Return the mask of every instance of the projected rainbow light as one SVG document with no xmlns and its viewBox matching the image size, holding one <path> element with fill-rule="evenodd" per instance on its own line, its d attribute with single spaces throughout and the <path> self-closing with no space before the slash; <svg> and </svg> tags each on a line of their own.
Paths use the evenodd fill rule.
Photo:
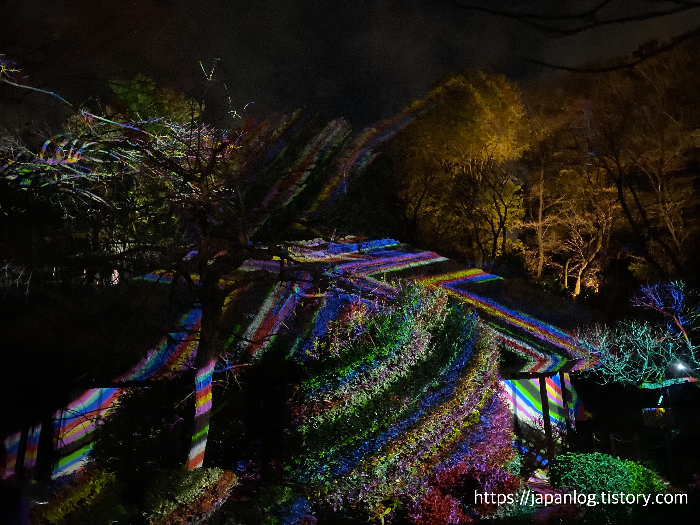
<svg viewBox="0 0 700 525">
<path fill-rule="evenodd" d="M 73 472 L 83 465 L 86 457 L 92 447 L 92 434 L 101 418 L 105 416 L 114 405 L 123 390 L 118 388 L 97 388 L 88 390 L 64 409 L 56 412 L 54 416 L 54 431 L 55 445 L 59 458 L 51 476 L 56 477 Z"/>
<path fill-rule="evenodd" d="M 188 456 L 187 467 L 190 470 L 202 466 L 205 452 L 209 428 L 209 416 L 212 406 L 212 378 L 216 361 L 217 360 L 213 360 L 204 367 L 197 370 L 195 380 L 195 429 L 193 434 L 191 448 Z"/>
<path fill-rule="evenodd" d="M 292 459 L 291 477 L 316 492 L 331 505 L 362 505 L 388 498 L 405 498 L 418 502 L 434 480 L 440 480 L 454 469 L 471 468 L 467 465 L 479 464 L 480 483 L 496 476 L 503 480 L 501 465 L 512 446 L 507 405 L 499 393 L 497 350 L 492 346 L 475 345 L 479 331 L 476 314 L 449 307 L 446 295 L 419 288 L 416 295 L 409 289 L 408 301 L 404 292 L 398 295 L 399 303 L 389 303 L 376 311 L 381 316 L 371 338 L 379 337 L 383 343 L 369 346 L 339 367 L 331 366 L 303 382 L 295 391 L 290 404 L 292 419 L 290 439 L 301 444 Z M 340 309 L 349 326 L 363 326 L 372 301 L 360 302 L 350 298 L 349 302 L 327 301 Z M 460 336 L 452 338 L 457 344 L 442 344 L 443 325 L 438 321 L 431 336 L 420 327 L 428 320 L 448 319 L 449 331 L 459 326 Z"/>
<path fill-rule="evenodd" d="M 594 364 L 590 357 L 581 350 L 571 336 L 560 330 L 523 313 L 503 306 L 494 301 L 466 291 L 459 286 L 469 282 L 485 282 L 500 278 L 476 269 L 472 269 L 417 279 L 427 285 L 443 287 L 452 295 L 473 307 L 483 316 L 491 320 L 490 324 L 496 333 L 501 344 L 526 359 L 529 364 L 523 368 L 522 372 L 541 373 L 559 370 L 564 364 L 574 362 L 570 370 L 585 370 L 591 368 Z M 546 344 L 546 350 L 526 341 L 524 337 L 514 332 L 520 330 Z M 564 352 L 562 356 L 555 353 L 557 349 Z"/>
<path fill-rule="evenodd" d="M 545 378 L 550 422 L 557 430 L 554 434 L 563 435 L 569 425 L 571 430 L 575 430 L 576 421 L 586 420 L 588 416 L 582 403 L 570 381 L 570 375 L 562 372 L 563 382 L 563 389 L 560 374 Z M 539 379 L 519 379 L 517 380 L 503 380 L 502 385 L 512 413 L 519 420 L 536 429 L 542 429 L 544 419 Z M 544 449 L 538 449 L 542 444 L 527 443 L 519 437 L 515 442 L 515 446 L 521 453 L 534 459 L 541 468 L 547 468 L 548 461 L 545 457 L 546 453 Z M 563 394 L 568 393 L 569 397 L 565 404 Z"/>
<path fill-rule="evenodd" d="M 53 472 L 53 477 L 57 477 L 75 472 L 85 464 L 92 446 L 92 434 L 102 419 L 107 416 L 124 389 L 120 388 L 97 388 L 88 390 L 64 409 L 54 413 L 54 443 L 59 458 Z M 147 352 L 146 357 L 129 371 L 115 379 L 115 383 L 127 381 L 164 380 L 176 378 L 184 371 L 192 369 L 198 345 L 198 334 L 201 324 L 201 309 L 195 308 L 181 316 L 178 325 L 178 331 L 170 333 L 162 338 L 160 343 Z M 208 394 L 209 403 L 197 405 L 196 423 L 207 419 L 201 417 L 201 411 L 211 410 L 211 377 L 213 365 L 198 371 L 195 379 L 196 399 L 197 404 Z M 208 426 L 197 430 L 194 436 L 188 464 L 199 466 L 203 457 L 196 451 L 205 449 Z M 153 282 L 170 283 L 174 277 L 166 272 L 148 274 L 142 278 L 146 281 Z M 224 302 L 224 311 L 230 308 L 241 291 L 236 289 Z M 193 275 L 193 283 L 198 284 L 198 277 Z M 223 280 L 219 286 L 225 285 Z"/>
<path fill-rule="evenodd" d="M 268 151 L 263 152 L 264 161 L 259 170 L 262 178 L 269 177 L 268 171 L 272 172 L 275 180 L 253 215 L 248 235 L 255 233 L 274 215 L 283 210 L 309 188 L 309 181 L 318 172 L 323 171 L 324 180 L 319 191 L 310 196 L 311 204 L 301 209 L 303 220 L 316 217 L 327 210 L 343 196 L 352 180 L 364 171 L 378 155 L 376 150 L 419 116 L 437 104 L 441 98 L 461 84 L 456 79 L 435 90 L 426 98 L 413 103 L 399 114 L 362 130 L 351 139 L 352 129 L 348 122 L 343 119 L 332 120 L 313 136 L 291 162 L 287 162 L 282 170 L 278 169 L 291 145 L 309 121 L 298 112 L 289 117 L 277 115 L 259 123 L 249 118 L 238 131 L 244 142 L 252 141 L 252 154 L 260 144 L 272 143 Z M 283 177 L 278 176 L 280 171 L 284 172 Z"/>
<path fill-rule="evenodd" d="M 426 276 L 413 279 L 426 285 L 441 288 L 487 317 L 498 338 L 505 347 L 525 358 L 529 364 L 522 371 L 533 373 L 544 373 L 556 371 L 566 365 L 573 371 L 585 370 L 595 365 L 568 334 L 550 325 L 518 311 L 503 306 L 494 301 L 464 290 L 459 286 L 469 283 L 486 282 L 501 278 L 478 269 L 467 269 L 430 276 L 429 265 L 448 260 L 433 252 L 410 253 L 406 251 L 407 247 L 391 240 L 372 246 L 352 245 L 357 251 L 335 252 L 326 247 L 304 252 L 304 260 L 336 263 L 335 274 L 340 277 L 347 277 L 363 293 L 393 296 L 395 287 L 385 281 L 392 273 L 419 267 L 425 267 Z M 250 267 L 275 271 L 275 263 L 261 262 Z M 273 330 L 263 330 L 256 334 L 256 338 L 269 337 Z M 516 331 L 521 331 L 530 336 L 528 342 Z M 535 344 L 532 339 L 540 342 Z"/>
<path fill-rule="evenodd" d="M 408 125 L 416 118 L 437 104 L 440 99 L 459 85 L 459 81 L 455 79 L 450 81 L 443 86 L 435 90 L 426 98 L 413 103 L 396 116 L 366 128 L 342 151 L 335 161 L 336 171 L 331 175 L 313 203 L 307 210 L 307 216 L 312 216 L 326 209 L 331 205 L 339 200 L 346 190 L 350 181 L 368 167 L 377 156 L 376 149 Z"/>
<path fill-rule="evenodd" d="M 317 167 L 325 163 L 343 147 L 351 133 L 351 128 L 348 122 L 343 119 L 337 119 L 330 122 L 308 142 L 289 168 L 285 168 L 286 175 L 276 181 L 261 202 L 260 210 L 282 210 L 306 189 L 307 181 Z M 278 157 L 285 152 L 288 140 L 287 136 L 281 136 L 266 158 L 268 165 L 273 165 Z M 255 233 L 269 217 L 263 212 L 256 222 L 248 231 L 249 236 Z"/>
<path fill-rule="evenodd" d="M 21 431 L 12 434 L 6 437 L 3 443 L 7 455 L 6 459 L 6 463 L 4 471 L 0 471 L 0 479 L 8 478 L 14 476 L 18 458 L 21 439 Z M 42 425 L 38 424 L 28 429 L 26 445 L 24 450 L 23 469 L 29 472 L 36 466 L 36 461 L 38 452 L 38 448 Z"/>
<path fill-rule="evenodd" d="M 518 379 L 516 380 L 503 380 L 504 391 L 515 416 L 525 420 L 536 421 L 543 418 L 543 410 L 540 392 L 539 379 Z M 558 375 L 545 378 L 547 392 L 550 421 L 564 429 L 567 417 L 570 421 L 574 421 L 574 408 L 571 400 L 568 401 L 566 409 L 564 406 L 561 382 Z M 568 382 L 568 374 L 565 374 L 565 387 L 571 391 L 571 386 Z"/>
<path fill-rule="evenodd" d="M 289 251 L 297 260 L 328 263 L 333 277 L 352 284 L 359 297 L 395 296 L 396 286 L 386 280 L 405 270 L 418 271 L 422 276 L 412 279 L 431 287 L 441 288 L 487 317 L 496 336 L 505 348 L 524 357 L 528 363 L 522 371 L 551 373 L 567 365 L 569 370 L 585 370 L 594 364 L 582 359 L 582 355 L 568 335 L 554 327 L 460 288 L 464 283 L 479 283 L 501 278 L 478 269 L 467 269 L 446 273 L 435 273 L 431 266 L 448 260 L 434 252 L 416 252 L 392 239 L 363 242 L 345 238 L 344 242 L 332 243 L 317 241 L 289 245 Z M 291 354 L 309 351 L 308 341 L 323 334 L 326 326 L 342 309 L 343 301 L 311 294 L 309 282 L 284 283 L 274 286 L 262 300 L 261 307 L 244 332 L 247 343 L 241 343 L 240 363 L 256 361 L 285 325 L 300 302 L 316 305 L 309 327 L 300 327 L 300 339 L 291 350 Z M 121 388 L 97 388 L 88 390 L 63 409 L 54 414 L 54 442 L 60 458 L 54 472 L 54 477 L 70 473 L 83 466 L 91 446 L 91 433 L 112 408 L 122 392 Z M 192 368 L 198 344 L 197 335 L 201 321 L 201 310 L 193 309 L 180 318 L 180 328 L 151 349 L 143 360 L 114 381 L 138 381 L 148 379 L 171 379 Z M 275 274 L 280 270 L 279 261 L 249 260 L 240 269 L 249 271 L 263 269 Z M 4 443 L 9 453 L 4 475 L 12 476 L 18 441 L 10 435 Z M 162 272 L 146 275 L 144 280 L 167 283 L 173 279 L 169 274 Z M 230 308 L 237 303 L 240 289 L 226 299 L 225 307 Z M 198 395 L 210 388 L 204 377 L 197 384 Z M 201 464 L 198 452 L 189 458 L 195 464 Z M 202 441 L 197 441 L 192 447 L 203 449 Z"/>
<path fill-rule="evenodd" d="M 250 170 L 255 176 L 274 180 L 259 207 L 251 212 L 251 233 L 256 231 L 269 220 L 273 210 L 277 213 L 284 210 L 311 186 L 309 182 L 317 169 L 327 170 L 321 189 L 309 199 L 310 204 L 300 210 L 305 218 L 315 218 L 340 199 L 354 177 L 363 172 L 376 157 L 378 147 L 439 102 L 442 97 L 461 86 L 459 79 L 453 79 L 410 106 L 396 116 L 364 129 L 350 141 L 351 127 L 342 119 L 333 120 L 313 135 L 290 162 L 285 156 L 310 121 L 297 112 L 291 116 L 275 115 L 261 122 L 248 118 L 237 133 L 259 169 Z M 407 253 L 399 248 L 393 239 L 351 244 L 347 239 L 341 243 L 332 243 L 316 249 L 309 244 L 297 247 L 305 254 L 305 259 L 336 263 L 335 277 L 347 280 L 363 294 L 393 296 L 395 287 L 376 277 L 424 265 L 428 274 L 430 264 L 446 260 L 433 252 Z M 548 357 L 548 350 L 536 349 L 532 343 L 518 343 L 518 335 L 508 336 L 499 328 L 505 325 L 516 326 L 545 342 L 575 352 L 566 336 L 553 328 L 457 289 L 459 283 L 493 279 L 497 277 L 476 270 L 437 279 L 432 284 L 446 289 L 483 313 L 487 313 L 495 318 L 505 346 L 522 355 L 531 363 L 530 371 L 553 371 L 566 360 Z M 122 392 L 120 388 L 89 389 L 62 410 L 55 412 L 54 443 L 61 458 L 54 472 L 56 476 L 69 473 L 81 466 L 90 447 L 90 435 L 101 418 L 107 415 Z M 148 379 L 169 379 L 192 367 L 197 347 L 196 332 L 199 328 L 201 312 L 193 310 L 181 319 L 182 331 L 171 335 L 175 343 L 164 337 L 161 343 L 149 351 L 145 359 L 115 381 L 138 381 Z M 254 360 L 261 355 L 302 298 L 309 299 L 307 286 L 279 286 L 270 293 L 255 319 L 247 328 L 246 335 L 250 341 L 241 360 Z M 9 454 L 3 476 L 13 476 L 19 443 L 13 435 L 2 441 Z M 275 273 L 279 264 L 253 260 L 247 268 L 263 268 Z M 316 319 L 330 319 L 334 312 L 333 303 L 322 298 L 323 314 Z M 28 441 L 29 455 L 25 450 L 25 463 L 31 466 L 36 460 L 33 442 Z M 172 278 L 163 273 L 145 276 L 147 280 L 167 282 Z M 235 303 L 235 296 L 227 300 L 229 305 Z"/>
<path fill-rule="evenodd" d="M 6 453 L 6 461 L 5 468 L 0 477 L 0 479 L 5 479 L 14 476 L 19 452 L 19 448 L 21 437 L 21 430 L 6 437 L 3 442 Z"/>
<path fill-rule="evenodd" d="M 306 292 L 311 286 L 311 282 L 302 282 L 297 284 L 291 283 L 278 283 L 267 296 L 257 315 L 252 321 L 245 334 L 245 338 L 249 341 L 243 355 L 244 361 L 251 361 L 260 357 L 282 325 L 291 314 L 301 298 L 306 296 Z M 310 279 L 310 275 L 306 274 L 302 278 Z"/>
<path fill-rule="evenodd" d="M 23 466 L 25 470 L 31 470 L 35 467 L 38 453 L 38 448 L 42 425 L 39 424 L 29 428 Z"/>
</svg>

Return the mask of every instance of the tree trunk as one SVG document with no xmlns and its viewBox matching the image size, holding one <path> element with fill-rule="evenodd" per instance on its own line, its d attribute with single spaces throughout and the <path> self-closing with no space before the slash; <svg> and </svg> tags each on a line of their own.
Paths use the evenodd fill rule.
<svg viewBox="0 0 700 525">
<path fill-rule="evenodd" d="M 200 339 L 194 364 L 195 372 L 195 409 L 191 448 L 188 456 L 187 465 L 188 471 L 202 466 L 205 454 L 212 406 L 212 377 L 216 361 L 224 352 L 226 339 L 222 332 L 224 305 L 227 292 L 219 286 L 222 277 L 239 268 L 246 259 L 245 242 L 241 241 L 241 245 L 237 246 L 228 245 L 224 246 L 211 243 L 206 239 L 200 243 L 197 260 L 200 277 L 199 301 L 201 305 Z"/>
<path fill-rule="evenodd" d="M 573 294 L 574 298 L 579 295 L 581 290 L 581 286 L 582 276 L 587 273 L 591 265 L 601 251 L 603 247 L 603 241 L 605 237 L 605 232 L 603 231 L 598 234 L 596 241 L 596 246 L 595 250 L 587 260 L 583 261 L 578 271 L 576 285 Z"/>
<path fill-rule="evenodd" d="M 219 276 L 205 276 L 201 284 L 202 288 L 200 298 L 202 313 L 200 335 L 200 340 L 195 359 L 195 412 L 191 446 L 187 462 L 187 469 L 191 470 L 202 466 L 206 448 L 212 405 L 212 377 L 215 364 L 223 349 L 223 342 L 220 332 L 220 326 L 222 318 L 224 297 L 223 291 L 218 286 Z"/>
<path fill-rule="evenodd" d="M 427 194 L 429 186 L 426 182 L 420 197 L 414 207 L 411 219 L 411 237 L 414 241 L 417 239 L 418 231 L 418 220 L 419 210 L 425 197 Z"/>
<path fill-rule="evenodd" d="M 616 185 L 619 203 L 635 238 L 639 241 L 641 250 L 641 255 L 656 271 L 661 278 L 667 277 L 667 272 L 662 267 L 660 263 L 652 255 L 649 249 L 649 242 L 647 237 L 649 230 L 647 227 L 646 234 L 642 232 L 640 226 L 634 218 L 628 204 L 625 194 L 626 184 L 624 174 L 620 173 L 616 176 L 611 168 L 606 167 L 606 170 Z M 644 219 L 646 216 L 643 212 L 638 205 L 638 210 Z"/>
<path fill-rule="evenodd" d="M 577 297 L 580 293 L 581 289 L 581 285 L 582 277 L 584 271 L 584 267 L 583 266 L 578 270 L 577 277 L 575 287 L 573 293 L 573 297 Z"/>
<path fill-rule="evenodd" d="M 493 268 L 497 254 L 498 250 L 498 243 L 500 235 L 500 232 L 496 230 L 495 226 L 490 221 L 490 225 L 492 234 L 491 251 L 491 255 L 490 268 Z"/>
<path fill-rule="evenodd" d="M 507 230 L 505 224 L 505 218 L 504 221 L 502 232 L 502 247 L 501 254 L 505 256 L 507 245 Z"/>
<path fill-rule="evenodd" d="M 487 248 L 482 241 L 479 232 L 479 227 L 477 222 L 475 218 L 471 217 L 472 222 L 474 227 L 474 234 L 475 240 L 479 249 L 481 253 L 481 261 L 479 261 L 479 267 L 483 268 L 487 257 Z"/>
<path fill-rule="evenodd" d="M 538 249 L 538 253 L 537 274 L 536 272 L 537 279 L 541 279 L 543 271 L 544 255 L 543 226 L 543 211 L 544 189 L 544 177 L 543 170 L 541 170 L 541 176 L 538 195 L 538 217 L 536 225 L 536 229 Z"/>
<path fill-rule="evenodd" d="M 195 392 L 196 396 L 195 405 L 195 415 L 191 446 L 187 461 L 187 469 L 192 470 L 202 466 L 206 449 L 209 426 L 211 416 L 212 398 L 212 373 L 217 359 L 213 359 L 203 366 L 197 368 L 195 378 Z"/>
</svg>

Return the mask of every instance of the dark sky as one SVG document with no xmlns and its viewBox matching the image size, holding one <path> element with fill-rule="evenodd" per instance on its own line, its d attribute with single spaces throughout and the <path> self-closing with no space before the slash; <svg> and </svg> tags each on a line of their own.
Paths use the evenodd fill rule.
<svg viewBox="0 0 700 525">
<path fill-rule="evenodd" d="M 653 37 L 668 38 L 699 22 L 699 17 L 685 15 L 644 23 L 618 26 L 565 39 L 549 39 L 517 22 L 460 9 L 454 0 L 195 0 L 64 0 L 56 3 L 43 0 L 7 1 L 0 17 L 0 52 L 17 61 L 29 78 L 25 82 L 57 92 L 78 104 L 93 94 L 105 94 L 106 80 L 117 77 L 129 78 L 139 71 L 177 89 L 187 89 L 201 75 L 199 60 L 209 69 L 215 57 L 220 58 L 217 77 L 227 83 L 236 108 L 255 101 L 248 111 L 259 115 L 301 108 L 347 118 L 358 127 L 395 114 L 411 100 L 425 95 L 431 85 L 449 72 L 470 66 L 490 68 L 518 81 L 542 77 L 543 70 L 528 63 L 527 57 L 579 66 L 591 59 L 631 52 L 641 42 Z M 545 12 L 568 12 L 588 5 L 583 0 L 540 0 L 536 2 L 502 2 L 488 0 L 488 6 L 505 5 L 535 6 Z M 639 0 L 617 0 L 617 10 L 623 14 L 642 4 Z M 7 86 L 0 86 L 0 97 L 19 96 Z"/>
</svg>

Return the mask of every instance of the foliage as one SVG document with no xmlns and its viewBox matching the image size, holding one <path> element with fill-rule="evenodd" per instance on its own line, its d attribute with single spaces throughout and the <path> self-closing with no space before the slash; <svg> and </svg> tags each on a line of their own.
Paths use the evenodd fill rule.
<svg viewBox="0 0 700 525">
<path fill-rule="evenodd" d="M 2 299 L 6 294 L 14 292 L 16 295 L 22 292 L 26 295 L 28 294 L 29 286 L 31 279 L 31 273 L 27 272 L 26 268 L 13 264 L 12 261 L 0 261 L 0 289 L 2 292 Z"/>
<path fill-rule="evenodd" d="M 569 452 L 556 457 L 550 467 L 550 479 L 555 486 L 566 487 L 588 494 L 600 494 L 601 492 L 643 494 L 667 492 L 667 483 L 652 471 L 632 461 L 620 459 L 601 453 L 575 453 Z"/>
<path fill-rule="evenodd" d="M 686 339 L 690 337 L 692 329 L 694 329 L 697 321 L 700 316 L 700 312 L 697 307 L 692 304 L 696 300 L 692 291 L 681 281 L 647 284 L 641 286 L 639 292 L 632 298 L 632 305 L 649 310 L 664 317 L 667 322 L 666 326 L 667 330 L 680 334 Z"/>
<path fill-rule="evenodd" d="M 563 288 L 570 289 L 573 296 L 578 296 L 586 287 L 596 290 L 600 281 L 600 272 L 605 265 L 612 232 L 619 228 L 621 220 L 616 191 L 605 169 L 600 165 L 595 153 L 585 150 L 589 145 L 591 105 L 589 101 L 584 101 L 560 88 L 551 93 L 543 93 L 538 90 L 530 90 L 526 97 L 529 108 L 530 138 L 532 145 L 520 161 L 527 174 L 525 188 L 528 216 L 522 238 L 530 265 L 538 279 L 542 279 L 546 272 L 556 272 Z"/>
<path fill-rule="evenodd" d="M 292 479 L 304 485 L 310 499 L 323 505 L 381 519 L 394 512 L 400 502 L 406 512 L 419 515 L 421 504 L 438 512 L 455 507 L 450 503 L 457 498 L 446 493 L 457 478 L 472 477 L 485 487 L 494 487 L 511 476 L 500 469 L 512 456 L 512 435 L 506 405 L 498 394 L 494 348 L 477 325 L 475 317 L 466 314 L 461 306 L 450 303 L 442 292 L 411 285 L 401 291 L 397 298 L 384 304 L 361 302 L 348 303 L 336 320 L 329 323 L 327 333 L 314 349 L 315 359 L 303 365 L 310 376 L 294 394 L 292 407 L 294 464 L 291 471 Z"/>
<path fill-rule="evenodd" d="M 496 520 L 496 523 L 525 523 L 529 524 L 533 522 L 533 514 L 537 511 L 537 506 L 525 505 L 520 505 L 521 498 L 531 496 L 531 489 L 524 485 L 522 485 L 513 492 L 513 502 L 502 505 L 498 505 L 494 512 L 482 517 L 486 520 Z"/>
<path fill-rule="evenodd" d="M 267 525 L 296 525 L 305 517 L 311 514 L 311 507 L 307 499 L 300 496 L 288 485 L 264 484 L 261 479 L 257 465 L 248 464 L 237 469 L 241 482 L 234 490 L 229 500 L 220 510 L 213 519 L 213 524 L 234 523 L 257 523 Z"/>
<path fill-rule="evenodd" d="M 682 273 L 689 261 L 689 254 L 686 246 L 697 238 L 700 225 L 697 220 L 687 220 L 699 201 L 693 186 L 697 176 L 690 167 L 696 146 L 696 132 L 700 119 L 694 102 L 695 92 L 693 88 L 700 72 L 691 63 L 696 50 L 691 47 L 682 47 L 662 58 L 650 59 L 631 71 L 613 72 L 589 91 L 594 110 L 591 122 L 593 133 L 591 144 L 600 163 L 616 190 L 625 221 L 637 246 L 637 256 L 649 265 L 659 278 Z M 614 108 L 614 111 L 595 111 L 596 107 Z"/>
<path fill-rule="evenodd" d="M 182 280 L 201 306 L 201 325 L 194 368 L 203 369 L 224 353 L 229 334 L 223 320 L 223 305 L 228 294 L 265 274 L 268 279 L 273 272 L 263 270 L 242 276 L 234 272 L 256 251 L 250 239 L 278 213 L 287 227 L 301 210 L 287 204 L 299 197 L 316 166 L 327 168 L 350 131 L 346 122 L 341 119 L 320 126 L 316 119 L 308 130 L 299 114 L 289 117 L 275 116 L 259 124 L 250 119 L 234 129 L 218 129 L 205 122 L 199 111 L 204 101 L 197 105 L 140 77 L 131 82 L 113 83 L 112 87 L 121 98 L 121 107 L 100 116 L 81 109 L 67 125 L 65 132 L 44 141 L 39 149 L 30 143 L 2 154 L 4 163 L 0 169 L 2 189 L 27 195 L 33 200 L 54 202 L 69 240 L 81 239 L 79 247 L 67 242 L 62 253 L 37 261 L 42 270 L 58 267 L 61 273 L 84 272 L 87 283 L 93 283 L 98 272 L 102 283 L 114 268 L 134 274 L 165 270 L 173 273 L 173 291 L 178 289 Z M 271 248 L 258 248 L 270 260 L 281 248 L 273 243 Z M 207 429 L 210 411 L 205 409 L 196 424 Z M 304 140 L 290 148 L 284 148 L 302 128 Z M 317 276 L 324 269 L 315 268 Z"/>
<path fill-rule="evenodd" d="M 150 522 L 159 524 L 172 523 L 186 523 L 192 514 L 208 511 L 206 504 L 213 505 L 220 500 L 236 481 L 236 476 L 232 473 L 227 473 L 217 468 L 201 468 L 191 471 L 181 469 L 163 473 L 156 479 L 147 491 L 144 498 L 145 506 L 151 511 Z"/>
<path fill-rule="evenodd" d="M 521 237 L 533 271 L 539 279 L 546 273 L 556 273 L 564 288 L 577 296 L 587 287 L 594 291 L 605 282 L 605 269 L 611 265 L 623 267 L 640 280 L 655 280 L 688 274 L 700 223 L 697 219 L 697 129 L 700 124 L 700 116 L 692 100 L 699 70 L 691 59 L 697 52 L 698 43 L 680 45 L 662 57 L 653 57 L 633 69 L 617 69 L 600 75 L 572 76 L 545 93 L 539 88 L 531 90 L 526 98 L 532 130 L 531 147 L 521 159 L 526 179 L 525 192 L 528 211 L 527 229 Z"/>
<path fill-rule="evenodd" d="M 663 323 L 651 323 L 645 320 L 631 320 L 621 321 L 611 328 L 599 324 L 579 334 L 579 340 L 584 349 L 599 357 L 598 365 L 591 371 L 603 382 L 618 382 L 624 384 L 652 386 L 660 387 L 667 380 L 679 377 L 695 376 L 700 369 L 696 348 L 690 337 L 697 317 L 697 310 L 690 305 L 684 284 L 677 282 L 643 286 L 632 303 L 662 315 Z"/>
<path fill-rule="evenodd" d="M 158 87 L 154 81 L 144 75 L 139 74 L 130 80 L 114 80 L 110 82 L 110 87 L 119 99 L 118 109 L 122 109 L 124 116 L 134 121 L 142 121 L 155 120 L 156 122 L 149 130 L 157 129 L 157 120 L 162 120 L 185 124 L 198 118 L 202 107 L 195 101 L 187 98 L 183 94 L 166 87 Z"/>
<path fill-rule="evenodd" d="M 200 494 L 190 504 L 178 506 L 173 512 L 154 522 L 156 525 L 190 525 L 201 522 L 213 514 L 225 501 L 231 489 L 236 482 L 236 476 L 231 472 L 225 471 L 217 481 L 204 488 Z"/>
<path fill-rule="evenodd" d="M 460 509 L 460 501 L 452 496 L 448 495 L 443 495 L 434 490 L 427 493 L 420 502 L 420 510 L 414 514 L 410 515 L 411 521 L 417 525 L 448 524 L 455 524 L 470 523 L 473 521 Z"/>
<path fill-rule="evenodd" d="M 645 321 L 622 321 L 613 329 L 597 326 L 584 333 L 580 336 L 591 352 L 600 356 L 598 365 L 591 371 L 604 382 L 618 382 L 624 384 L 638 385 L 645 383 L 660 385 L 666 380 L 669 373 L 676 375 L 687 375 L 687 368 L 697 371 L 700 365 L 685 339 Z"/>
<path fill-rule="evenodd" d="M 483 518 L 491 515 L 498 510 L 498 505 L 482 504 L 476 505 L 473 498 L 475 491 L 481 493 L 493 492 L 503 494 L 516 492 L 521 483 L 520 479 L 507 469 L 515 456 L 512 446 L 513 436 L 510 424 L 511 413 L 506 401 L 497 393 L 489 401 L 480 418 L 480 427 L 473 429 L 461 447 L 460 453 L 434 470 L 428 481 L 428 488 L 424 495 L 409 502 L 409 516 L 414 523 L 468 523 L 476 516 Z"/>
<path fill-rule="evenodd" d="M 15 68 L 16 64 L 12 61 L 8 59 L 2 54 L 0 54 L 0 78 L 7 78 L 12 79 L 15 74 L 19 73 L 19 69 Z"/>
<path fill-rule="evenodd" d="M 443 252 L 457 252 L 470 258 L 488 263 L 506 250 L 508 234 L 518 227 L 523 211 L 520 190 L 521 184 L 513 163 L 525 148 L 524 110 L 517 88 L 502 77 L 477 71 L 469 71 L 463 74 L 450 76 L 427 96 L 426 101 L 441 93 L 440 98 L 393 139 L 385 150 L 392 159 L 392 167 L 409 234 L 418 242 L 436 246 Z"/>
<path fill-rule="evenodd" d="M 95 469 L 88 469 L 81 473 L 45 507 L 37 509 L 33 518 L 40 523 L 59 524 L 71 515 L 90 506 L 97 501 L 105 490 L 116 482 L 116 476 L 111 473 Z"/>
<path fill-rule="evenodd" d="M 153 519 L 167 515 L 179 505 L 185 505 L 194 500 L 205 487 L 217 481 L 223 472 L 217 468 L 202 468 L 189 471 L 182 469 L 165 472 L 158 477 L 147 490 L 144 499 L 148 508 L 152 509 Z"/>
<path fill-rule="evenodd" d="M 617 253 L 638 278 L 658 279 L 683 274 L 687 269 L 691 244 L 699 233 L 695 210 L 699 202 L 694 185 L 697 157 L 696 130 L 700 122 L 700 116 L 692 102 L 698 70 L 690 58 L 698 51 L 696 43 L 678 47 L 663 58 L 654 57 L 633 69 L 612 71 L 596 76 L 572 76 L 551 93 L 535 92 L 531 97 L 535 121 L 547 122 L 550 132 L 541 140 L 538 154 L 527 156 L 525 164 L 530 172 L 526 189 L 531 197 L 531 224 L 538 239 L 528 239 L 527 244 L 537 243 L 539 268 L 543 263 L 560 272 L 562 280 L 574 277 L 579 281 L 578 271 L 583 268 L 583 279 L 600 284 L 601 270 L 613 259 L 609 256 Z"/>
</svg>

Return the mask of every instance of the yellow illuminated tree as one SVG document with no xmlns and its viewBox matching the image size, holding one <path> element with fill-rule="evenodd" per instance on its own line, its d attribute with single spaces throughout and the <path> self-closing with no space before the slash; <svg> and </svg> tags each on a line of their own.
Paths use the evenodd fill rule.
<svg viewBox="0 0 700 525">
<path fill-rule="evenodd" d="M 409 236 L 419 244 L 430 245 L 447 253 L 455 253 L 487 265 L 507 249 L 509 234 L 518 226 L 524 212 L 520 192 L 521 182 L 513 164 L 526 148 L 525 112 L 517 87 L 503 77 L 478 71 L 468 71 L 462 74 L 449 77 L 441 83 L 424 100 L 413 103 L 419 108 L 429 100 L 436 100 L 391 141 L 388 149 Z"/>
</svg>

